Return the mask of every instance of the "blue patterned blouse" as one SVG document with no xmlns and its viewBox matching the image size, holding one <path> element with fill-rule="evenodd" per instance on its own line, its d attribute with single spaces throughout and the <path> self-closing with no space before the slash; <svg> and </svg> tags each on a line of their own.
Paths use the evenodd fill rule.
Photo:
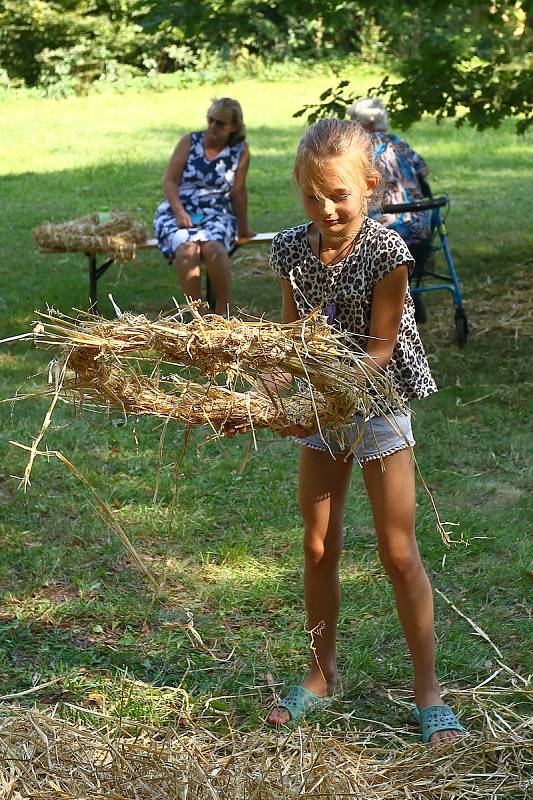
<svg viewBox="0 0 533 800">
<path fill-rule="evenodd" d="M 425 162 L 404 140 L 394 134 L 377 131 L 372 133 L 376 166 L 383 174 L 383 196 L 381 200 L 383 204 L 398 204 L 423 199 L 417 175 L 425 177 L 428 172 Z M 373 214 L 381 223 L 395 231 L 409 244 L 419 242 L 428 239 L 430 234 L 429 216 L 425 210 L 420 212 L 404 212 L 398 215 L 386 214 Z"/>
</svg>

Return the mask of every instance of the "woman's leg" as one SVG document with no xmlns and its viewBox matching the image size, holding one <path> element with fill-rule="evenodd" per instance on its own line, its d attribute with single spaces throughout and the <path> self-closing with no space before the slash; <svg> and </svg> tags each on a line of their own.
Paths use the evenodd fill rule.
<svg viewBox="0 0 533 800">
<path fill-rule="evenodd" d="M 207 273 L 212 286 L 216 301 L 215 313 L 222 314 L 227 312 L 228 306 L 230 299 L 230 293 L 231 277 L 229 256 L 221 242 L 215 241 L 211 241 L 201 243 L 201 254 L 206 266 Z"/>
<path fill-rule="evenodd" d="M 302 686 L 323 697 L 334 691 L 337 681 L 336 646 L 336 633 L 340 602 L 340 588 L 338 567 L 342 544 L 345 500 L 348 492 L 353 459 L 345 463 L 340 455 L 334 460 L 330 454 L 302 446 L 300 457 L 299 486 L 299 502 L 304 524 L 304 588 L 308 631 L 315 631 L 311 638 L 311 665 L 309 674 Z M 282 724 L 290 720 L 290 716 L 284 708 L 274 708 L 269 715 L 269 722 L 276 724 Z"/>
<path fill-rule="evenodd" d="M 435 640 L 432 589 L 421 561 L 415 536 L 415 484 L 414 459 L 411 449 L 404 449 L 383 459 L 383 467 L 379 459 L 366 462 L 363 468 L 364 479 L 371 505 L 378 541 L 379 555 L 394 589 L 397 610 L 412 659 L 414 678 L 413 688 L 417 705 L 421 709 L 431 705 L 440 705 L 442 701 L 435 671 Z M 458 735 L 458 731 L 444 731 L 433 735 L 431 741 L 450 739 Z"/>
<path fill-rule="evenodd" d="M 194 300 L 201 300 L 200 249 L 198 244 L 194 242 L 185 242 L 176 249 L 175 256 L 175 260 L 178 280 L 183 293 Z"/>
</svg>

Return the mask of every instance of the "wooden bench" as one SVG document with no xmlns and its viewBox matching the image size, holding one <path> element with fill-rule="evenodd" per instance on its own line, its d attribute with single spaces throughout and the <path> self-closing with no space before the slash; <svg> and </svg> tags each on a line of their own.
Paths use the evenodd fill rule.
<svg viewBox="0 0 533 800">
<path fill-rule="evenodd" d="M 87 255 L 89 266 L 89 287 L 90 309 L 93 313 L 97 313 L 97 287 L 98 281 L 103 274 L 111 267 L 115 260 L 114 256 L 107 256 L 103 262 L 99 264 L 97 263 L 98 255 L 93 253 L 88 253 Z M 245 239 L 237 239 L 233 251 L 241 246 L 259 243 L 271 243 L 277 232 L 257 233 L 254 237 Z M 206 299 L 209 304 L 210 308 L 214 308 L 215 298 L 207 275 L 206 286 Z M 157 249 L 157 239 L 149 239 L 145 244 L 136 246 L 138 251 L 154 249 Z"/>
</svg>

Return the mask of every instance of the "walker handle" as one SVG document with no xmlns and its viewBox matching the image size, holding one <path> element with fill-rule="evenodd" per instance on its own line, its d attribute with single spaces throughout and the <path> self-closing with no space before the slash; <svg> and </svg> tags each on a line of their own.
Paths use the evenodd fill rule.
<svg viewBox="0 0 533 800">
<path fill-rule="evenodd" d="M 381 210 L 382 213 L 392 214 L 406 212 L 413 212 L 433 209 L 442 207 L 448 204 L 449 200 L 447 196 L 442 196 L 434 198 L 414 201 L 409 203 L 391 204 L 382 205 Z"/>
</svg>

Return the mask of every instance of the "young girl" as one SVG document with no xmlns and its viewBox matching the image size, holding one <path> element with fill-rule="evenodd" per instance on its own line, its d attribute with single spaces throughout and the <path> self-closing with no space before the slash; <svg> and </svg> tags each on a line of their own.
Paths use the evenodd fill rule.
<svg viewBox="0 0 533 800">
<path fill-rule="evenodd" d="M 285 698 L 269 714 L 269 723 L 279 725 L 295 719 L 312 708 L 325 704 L 337 687 L 336 630 L 340 600 L 338 567 L 342 544 L 343 516 L 354 458 L 360 463 L 373 514 L 380 557 L 394 588 L 397 609 L 412 660 L 414 675 L 415 714 L 421 725 L 424 741 L 438 742 L 455 738 L 464 730 L 449 707 L 443 705 L 435 672 L 434 620 L 431 588 L 419 555 L 415 535 L 415 482 L 410 415 L 398 411 L 393 420 L 382 417 L 360 418 L 345 428 L 343 439 L 355 447 L 342 450 L 334 433 L 326 434 L 327 445 L 317 433 L 295 426 L 287 432 L 300 438 L 299 502 L 304 524 L 304 585 L 308 630 L 318 629 L 314 636 L 310 671 L 301 686 L 291 686 Z M 281 280 L 284 323 L 297 320 L 312 308 L 322 306 L 333 324 L 359 335 L 373 368 L 388 373 L 403 401 L 425 397 L 437 390 L 414 322 L 414 306 L 408 290 L 408 273 L 414 262 L 401 236 L 366 216 L 368 204 L 379 183 L 379 174 L 373 165 L 372 144 L 368 135 L 357 122 L 324 119 L 309 128 L 299 144 L 293 173 L 310 223 L 282 231 L 273 241 L 270 265 Z"/>
</svg>

